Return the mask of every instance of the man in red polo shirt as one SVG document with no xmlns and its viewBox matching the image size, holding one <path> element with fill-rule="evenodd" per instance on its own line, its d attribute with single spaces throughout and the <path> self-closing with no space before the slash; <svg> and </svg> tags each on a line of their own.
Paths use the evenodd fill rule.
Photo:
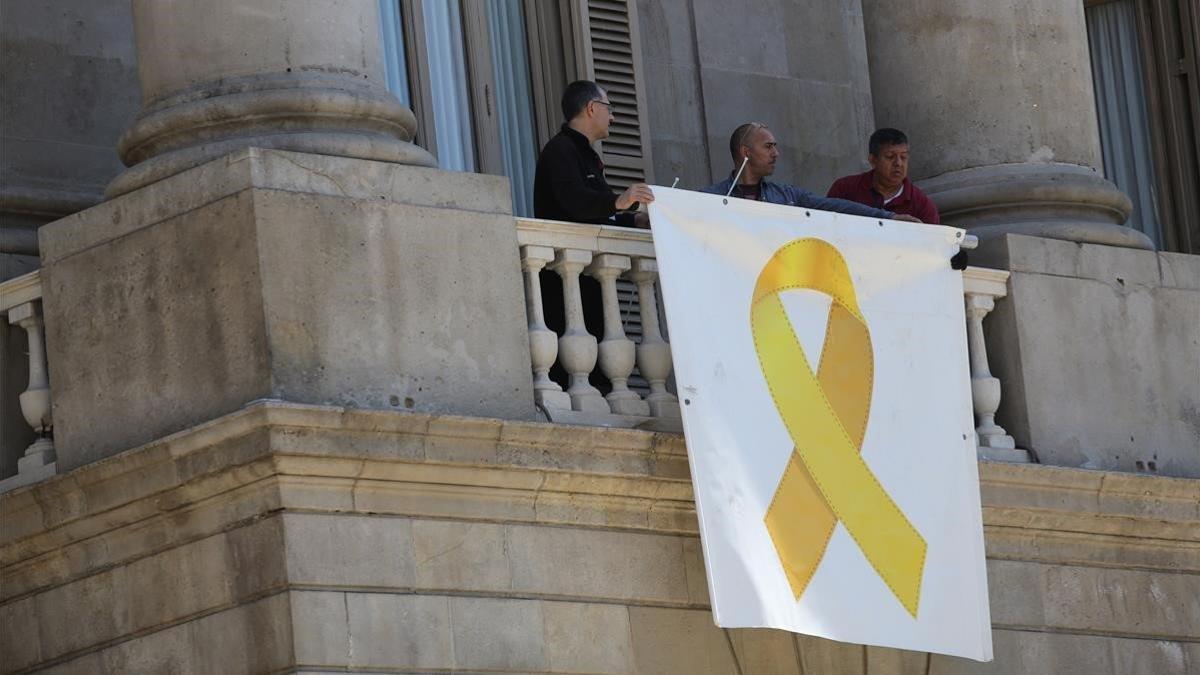
<svg viewBox="0 0 1200 675">
<path fill-rule="evenodd" d="M 827 197 L 844 199 L 900 214 L 908 214 L 925 223 L 940 224 L 940 218 L 935 204 L 907 178 L 909 157 L 908 140 L 904 133 L 894 128 L 883 128 L 874 132 L 869 139 L 868 162 L 872 168 L 868 172 L 842 177 L 835 181 L 828 191 Z"/>
</svg>

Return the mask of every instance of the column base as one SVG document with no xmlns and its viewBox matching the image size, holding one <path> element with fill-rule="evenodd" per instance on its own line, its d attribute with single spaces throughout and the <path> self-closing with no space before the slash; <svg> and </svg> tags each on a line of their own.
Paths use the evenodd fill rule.
<svg viewBox="0 0 1200 675">
<path fill-rule="evenodd" d="M 978 167 L 951 172 L 920 181 L 920 186 L 937 205 L 945 224 L 966 228 L 982 240 L 1000 237 L 1006 234 L 1020 234 L 1085 243 L 1153 250 L 1154 244 L 1145 234 L 1123 225 L 1132 208 L 1129 198 L 1092 168 L 1062 163 L 1021 163 Z"/>
<path fill-rule="evenodd" d="M 625 415 L 644 416 L 650 415 L 650 405 L 645 401 L 635 392 L 628 390 L 620 393 L 610 393 L 605 397 L 613 413 Z"/>
<path fill-rule="evenodd" d="M 219 416 L 260 398 L 355 408 L 465 414 L 506 419 L 534 419 L 535 411 L 517 243 L 506 178 L 336 157 L 247 148 L 45 226 L 41 231 L 45 312 L 59 464 L 65 471 Z"/>
<path fill-rule="evenodd" d="M 106 197 L 110 199 L 167 178 L 225 155 L 250 147 L 343 157 L 426 167 L 437 167 L 437 161 L 431 154 L 417 145 L 380 134 L 316 132 L 304 132 L 229 139 L 195 146 L 159 155 L 131 167 L 117 176 L 106 188 Z"/>
<path fill-rule="evenodd" d="M 18 459 L 18 474 L 24 474 L 41 471 L 45 466 L 54 464 L 55 458 L 55 446 L 51 439 L 43 437 L 38 439 L 31 445 L 27 449 L 22 457 Z"/>
<path fill-rule="evenodd" d="M 4 479 L 0 481 L 0 494 L 47 480 L 57 474 L 56 462 L 49 463 L 30 467 L 21 467 L 19 473 Z"/>
<path fill-rule="evenodd" d="M 681 434 L 682 430 L 681 417 L 659 417 L 644 415 L 619 414 L 608 412 L 603 413 L 547 408 L 547 420 L 551 423 L 578 426 L 636 429 Z"/>
<path fill-rule="evenodd" d="M 571 398 L 566 392 L 561 390 L 541 389 L 535 391 L 535 402 L 540 406 L 548 410 L 571 410 Z"/>
<path fill-rule="evenodd" d="M 1041 464 L 1195 478 L 1200 476 L 1200 426 L 1188 423 L 1180 411 L 1191 411 L 1200 399 L 1200 353 L 1196 348 L 1196 317 L 1200 315 L 1200 257 L 1061 241 L 1009 234 L 972 252 L 979 263 L 1009 270 L 1008 293 L 983 323 L 991 371 L 1004 385 L 995 420 L 1015 441 L 1015 446 L 1032 450 Z M 980 455 L 1006 451 L 980 447 Z"/>
<path fill-rule="evenodd" d="M 1031 463 L 1032 461 L 1030 454 L 1027 450 L 1012 448 L 1004 448 L 978 447 L 977 457 L 981 460 L 1014 463 Z"/>
</svg>

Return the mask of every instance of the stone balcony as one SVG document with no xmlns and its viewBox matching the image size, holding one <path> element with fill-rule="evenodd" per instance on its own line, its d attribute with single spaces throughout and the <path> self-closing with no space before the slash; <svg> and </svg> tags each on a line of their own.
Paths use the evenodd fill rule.
<svg viewBox="0 0 1200 675">
<path fill-rule="evenodd" d="M 679 404 L 673 392 L 671 353 L 664 333 L 652 236 L 647 230 L 530 219 L 515 220 L 524 280 L 534 397 L 542 416 L 549 422 L 681 432 Z M 0 284 L 0 312 L 11 326 L 23 329 L 26 349 L 6 357 L 5 371 L 15 380 L 18 373 L 26 373 L 25 390 L 17 397 L 20 414 L 28 428 L 23 434 L 7 434 L 1 453 L 16 460 L 17 474 L 0 478 L 0 492 L 49 478 L 55 471 L 50 383 L 45 353 L 40 272 L 35 271 Z M 972 385 L 981 458 L 1029 462 L 1029 457 L 994 420 L 1001 399 L 1001 383 L 989 370 L 983 319 L 1006 294 L 1007 271 L 972 267 L 963 272 Z M 542 297 L 542 270 L 553 270 L 562 285 L 561 304 L 549 308 Z M 598 339 L 585 328 L 585 315 L 603 317 L 604 334 Z M 581 276 L 594 278 L 600 290 L 598 297 L 581 294 Z M 557 334 L 546 326 L 547 311 L 566 319 Z M 564 373 L 566 388 L 549 377 L 555 365 Z M 604 393 L 588 381 L 598 375 L 603 377 Z M 627 335 L 628 329 L 636 333 L 637 343 Z M 32 434 L 33 442 L 22 445 Z"/>
<path fill-rule="evenodd" d="M 262 401 L 227 416 L 0 497 L 4 529 L 0 537 L 0 648 L 3 672 L 279 672 L 318 671 L 594 673 L 850 673 L 856 675 L 994 673 L 1183 673 L 1200 663 L 1200 600 L 1195 580 L 1200 572 L 1200 509 L 1193 480 L 984 461 L 980 467 L 996 660 L 992 663 L 834 642 L 769 630 L 721 630 L 713 627 L 684 445 L 677 433 L 329 407 Z"/>
<path fill-rule="evenodd" d="M 201 166 L 42 228 L 44 265 L 64 267 L 45 307 L 40 298 L 42 271 L 0 284 L 4 331 L 4 439 L 0 449 L 0 478 L 21 485 L 45 474 L 55 453 L 63 471 L 232 411 L 257 397 L 382 409 L 407 409 L 678 432 L 667 327 L 661 316 L 653 245 L 648 231 L 512 218 L 503 180 L 373 162 L 251 148 Z M 981 457 L 1058 465 L 1187 477 L 1200 477 L 1200 426 L 1193 415 L 1200 397 L 1200 358 L 1195 327 L 1200 311 L 1200 257 L 1009 235 L 984 241 L 963 274 L 973 395 Z M 161 251 L 167 245 L 224 262 L 142 265 L 145 247 Z M 314 256 L 303 244 L 308 238 L 339 249 Z M 90 311 L 116 294 L 121 313 Z M 421 250 L 451 251 L 445 264 L 432 264 Z M 457 355 L 443 346 L 457 342 L 471 353 Z M 451 289 L 447 299 L 430 296 L 433 288 Z M 163 386 L 169 397 L 142 397 Z M 455 359 L 469 367 L 450 377 Z M 238 284 L 263 284 L 249 295 Z M 238 208 L 253 215 L 229 221 Z"/>
<path fill-rule="evenodd" d="M 721 631 L 712 625 L 691 491 L 649 232 L 511 218 L 499 180 L 297 153 L 249 150 L 105 203 L 51 230 L 48 269 L 0 285 L 5 322 L 5 489 L 0 496 L 0 670 L 7 672 L 328 672 L 332 671 L 606 673 L 1175 673 L 1200 667 L 1200 533 L 1199 444 L 1188 445 L 1187 402 L 1200 399 L 1190 378 L 1200 295 L 1200 258 L 1011 236 L 971 254 L 984 265 L 964 271 L 964 293 L 997 661 L 987 664 L 756 630 Z M 236 233 L 243 247 L 221 247 L 226 265 L 259 246 L 247 269 L 266 271 L 221 288 L 226 304 L 203 305 L 255 330 L 316 321 L 327 345 L 271 338 L 292 362 L 267 376 L 297 377 L 286 395 L 310 396 L 302 378 L 321 368 L 377 379 L 427 353 L 443 359 L 465 325 L 499 328 L 472 339 L 469 348 L 509 349 L 506 364 L 477 359 L 446 386 L 472 405 L 486 397 L 527 416 L 437 411 L 382 389 L 377 405 L 323 404 L 245 390 L 236 405 L 162 432 L 110 428 L 104 447 L 85 437 L 128 406 L 74 393 L 73 406 L 49 405 L 64 368 L 85 368 L 122 344 L 134 317 L 144 346 L 175 317 L 203 329 L 196 312 L 147 316 L 136 302 L 86 320 L 88 359 L 53 344 L 96 302 L 61 270 L 136 271 L 144 251 L 231 242 Z M 369 309 L 390 304 L 398 293 L 421 309 L 455 315 L 435 325 L 411 321 L 409 341 L 361 346 L 344 326 L 367 317 L 372 331 L 386 329 Z M 195 261 L 183 272 L 158 262 L 159 276 L 122 277 L 116 288 L 144 288 L 147 296 L 194 287 L 212 271 Z M 446 288 L 505 307 L 467 324 L 449 301 L 424 299 Z M 248 285 L 299 318 L 290 324 L 238 300 Z M 353 269 L 323 262 L 331 250 L 358 252 L 367 243 L 382 245 Z M 1153 394 L 1111 411 L 1113 381 Z M 1133 455 L 1103 445 L 1132 424 Z M 446 249 L 461 268 L 430 264 L 421 254 Z M 346 293 L 312 302 L 305 292 L 335 285 Z M 480 397 L 478 373 L 506 384 Z M 295 243 L 304 237 L 327 237 L 316 255 Z M 55 424 L 73 423 L 75 436 L 54 438 Z M 589 318 L 602 317 L 603 331 L 588 331 Z M 128 376 L 113 359 L 106 376 Z"/>
</svg>

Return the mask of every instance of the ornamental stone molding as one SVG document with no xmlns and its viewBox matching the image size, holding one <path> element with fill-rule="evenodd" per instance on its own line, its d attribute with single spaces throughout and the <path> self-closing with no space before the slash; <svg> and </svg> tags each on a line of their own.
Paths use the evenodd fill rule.
<svg viewBox="0 0 1200 675">
<path fill-rule="evenodd" d="M 168 671 L 182 663 L 219 673 L 306 670 L 601 672 L 843 672 L 888 673 L 977 672 L 948 657 L 835 643 L 776 631 L 714 629 L 683 439 L 675 434 L 258 401 L 242 410 L 0 498 L 1 650 L 14 671 L 56 667 L 73 672 Z M 1196 481 L 1028 465 L 979 463 L 997 665 L 1022 672 L 1154 673 L 1197 664 L 1196 585 L 1200 547 Z"/>
<path fill-rule="evenodd" d="M 910 175 L 936 203 L 945 224 L 968 228 L 982 239 L 1013 233 L 1132 248 L 1153 249 L 1151 241 L 1140 232 L 1121 227 L 1131 211 L 1131 201 L 1103 177 L 1098 125 L 1082 4 L 1044 2 L 1033 8 L 1014 0 L 967 0 L 951 3 L 862 0 L 876 126 L 901 128 L 909 137 L 912 161 Z"/>
<path fill-rule="evenodd" d="M 950 172 L 921 181 L 920 186 L 937 203 L 942 219 L 959 227 L 964 227 L 983 240 L 1007 233 L 1031 235 L 1071 241 L 1153 250 L 1154 244 L 1143 232 L 1123 226 L 1132 208 L 1129 198 L 1093 169 L 1072 164 L 1056 163 L 1035 164 L 1022 163 L 977 167 Z"/>
<path fill-rule="evenodd" d="M 412 142 L 416 127 L 416 117 L 385 88 L 379 45 L 380 30 L 377 4 L 369 2 L 323 2 L 319 0 L 270 0 L 254 3 L 225 0 L 199 3 L 182 0 L 134 0 L 133 11 L 142 97 L 142 112 L 117 143 L 120 156 L 130 168 L 113 180 L 105 192 L 111 198 L 249 146 L 435 167 L 436 159 Z"/>
</svg>

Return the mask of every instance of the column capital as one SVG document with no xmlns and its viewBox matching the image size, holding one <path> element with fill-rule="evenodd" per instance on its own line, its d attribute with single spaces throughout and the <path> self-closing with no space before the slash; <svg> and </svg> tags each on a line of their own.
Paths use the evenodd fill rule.
<svg viewBox="0 0 1200 675">
<path fill-rule="evenodd" d="M 981 317 L 991 312 L 995 306 L 994 300 L 992 296 L 973 293 L 966 293 L 966 310 L 969 316 L 973 316 L 977 314 Z"/>
<path fill-rule="evenodd" d="M 7 312 L 8 322 L 12 325 L 17 325 L 26 329 L 31 325 L 38 325 L 42 323 L 41 300 L 32 300 L 12 307 Z"/>
<path fill-rule="evenodd" d="M 590 275 L 599 279 L 610 277 L 614 279 L 630 269 L 632 264 L 629 256 L 614 254 L 597 254 L 585 270 Z"/>
<path fill-rule="evenodd" d="M 567 248 L 556 251 L 555 258 L 549 266 L 549 268 L 561 274 L 568 273 L 577 273 L 583 270 L 586 266 L 592 262 L 593 256 L 591 251 L 580 249 L 572 249 Z"/>
<path fill-rule="evenodd" d="M 530 245 L 520 246 L 521 258 L 524 269 L 528 270 L 532 269 L 539 270 L 554 260 L 555 255 L 553 247 Z"/>
</svg>

